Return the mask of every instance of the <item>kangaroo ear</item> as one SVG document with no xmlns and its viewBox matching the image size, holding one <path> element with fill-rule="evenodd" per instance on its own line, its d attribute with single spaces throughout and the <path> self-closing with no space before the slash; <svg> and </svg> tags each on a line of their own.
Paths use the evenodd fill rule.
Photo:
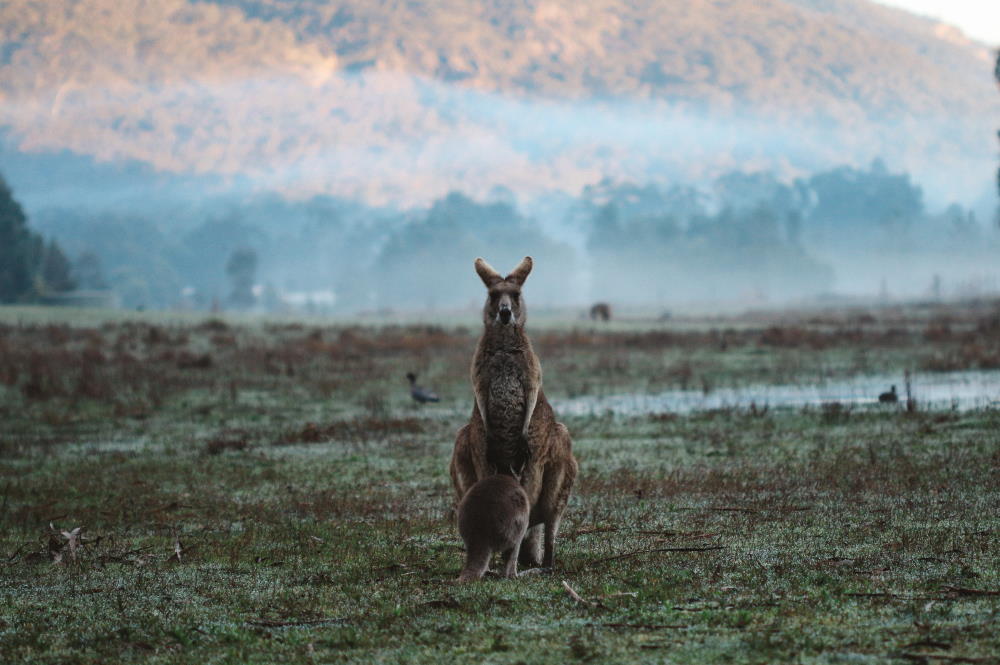
<svg viewBox="0 0 1000 665">
<path fill-rule="evenodd" d="M 486 287 L 488 288 L 503 280 L 502 276 L 482 258 L 477 258 L 475 261 L 475 269 Z"/>
<path fill-rule="evenodd" d="M 531 271 L 533 266 L 533 261 L 530 256 L 526 256 L 520 263 L 507 277 L 507 281 L 511 281 L 517 283 L 518 285 L 522 285 Z"/>
</svg>

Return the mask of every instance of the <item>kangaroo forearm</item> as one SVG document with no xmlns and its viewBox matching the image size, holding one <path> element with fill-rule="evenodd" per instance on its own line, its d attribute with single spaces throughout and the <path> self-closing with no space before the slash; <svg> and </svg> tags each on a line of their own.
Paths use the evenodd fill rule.
<svg viewBox="0 0 1000 665">
<path fill-rule="evenodd" d="M 483 429 L 484 434 L 487 433 L 487 414 L 485 402 L 482 391 L 478 389 L 474 389 L 476 403 Z"/>
<path fill-rule="evenodd" d="M 537 404 L 540 386 L 533 386 L 528 393 L 525 410 L 525 416 L 522 433 L 526 437 L 528 436 L 531 422 Z"/>
</svg>

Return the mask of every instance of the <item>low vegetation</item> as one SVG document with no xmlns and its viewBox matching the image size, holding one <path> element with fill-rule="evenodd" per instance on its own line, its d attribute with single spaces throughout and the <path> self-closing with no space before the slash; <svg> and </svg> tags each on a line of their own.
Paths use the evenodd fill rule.
<svg viewBox="0 0 1000 665">
<path fill-rule="evenodd" d="M 1000 602 L 1000 414 L 996 410 L 908 412 L 893 405 L 734 409 L 627 417 L 604 414 L 566 418 L 582 472 L 564 518 L 555 574 L 455 585 L 464 554 L 451 518 L 451 489 L 446 470 L 453 437 L 472 405 L 467 373 L 476 331 L 462 328 L 168 322 L 153 315 L 86 325 L 22 324 L 0 316 L 0 495 L 0 662 L 492 662 L 505 663 L 622 662 L 1000 662 L 996 623 Z M 571 328 L 540 325 L 533 337 L 554 403 L 571 395 L 796 381 L 871 372 L 998 367 L 996 305 L 984 302 L 961 307 L 759 316 L 661 325 Z M 419 407 L 411 402 L 404 373 L 411 370 L 442 395 L 442 403 Z"/>
</svg>

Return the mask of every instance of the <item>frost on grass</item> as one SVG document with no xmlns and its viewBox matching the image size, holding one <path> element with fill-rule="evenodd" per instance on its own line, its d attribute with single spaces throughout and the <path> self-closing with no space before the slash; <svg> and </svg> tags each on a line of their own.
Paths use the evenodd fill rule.
<svg viewBox="0 0 1000 665">
<path fill-rule="evenodd" d="M 0 432 L 0 660 L 6 662 L 135 661 L 435 662 L 828 662 L 835 659 L 988 662 L 1000 649 L 992 622 L 1000 609 L 999 506 L 1000 416 L 995 409 L 904 411 L 874 408 L 719 408 L 688 413 L 568 414 L 582 471 L 562 526 L 557 570 L 512 581 L 489 579 L 470 589 L 451 584 L 463 561 L 447 467 L 456 428 L 468 417 L 468 365 L 475 339 L 470 331 L 399 327 L 314 330 L 306 326 L 173 325 L 117 322 L 75 331 L 37 326 L 1 328 L 0 366 L 13 383 L 0 393 L 5 425 Z M 743 320 L 720 346 L 715 322 L 671 330 L 573 331 L 570 327 L 539 332 L 536 345 L 552 396 L 661 393 L 667 390 L 798 384 L 826 376 L 889 372 L 936 358 L 953 370 L 990 360 L 994 341 L 969 354 L 976 312 L 954 312 L 949 330 L 926 338 L 927 313 L 838 333 L 841 318 L 815 313 L 783 332 Z M 453 401 L 432 411 L 413 406 L 404 375 L 417 370 Z M 183 351 L 212 355 L 211 367 L 180 369 Z"/>
</svg>

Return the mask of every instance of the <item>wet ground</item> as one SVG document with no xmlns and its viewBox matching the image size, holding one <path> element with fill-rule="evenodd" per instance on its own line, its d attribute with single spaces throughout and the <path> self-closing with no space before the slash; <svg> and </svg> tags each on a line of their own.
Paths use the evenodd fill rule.
<svg viewBox="0 0 1000 665">
<path fill-rule="evenodd" d="M 569 415 L 599 414 L 609 412 L 621 415 L 636 415 L 667 412 L 680 413 L 725 408 L 799 407 L 837 402 L 847 405 L 875 405 L 887 408 L 903 408 L 907 398 L 905 376 L 875 375 L 808 385 L 750 385 L 734 388 L 719 388 L 707 392 L 700 390 L 672 390 L 655 394 L 628 393 L 599 396 L 585 396 L 552 400 L 557 413 Z M 965 371 L 915 374 L 910 377 L 910 394 L 920 408 L 967 410 L 1000 405 L 1000 371 Z M 896 385 L 899 398 L 898 404 L 879 404 L 878 396 L 889 390 L 891 385 Z"/>
</svg>

